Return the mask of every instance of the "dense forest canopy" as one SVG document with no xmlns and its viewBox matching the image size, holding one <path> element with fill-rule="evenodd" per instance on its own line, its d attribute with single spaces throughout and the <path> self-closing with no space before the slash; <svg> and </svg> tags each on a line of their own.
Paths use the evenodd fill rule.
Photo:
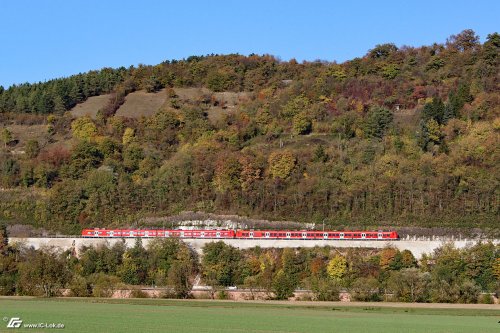
<svg viewBox="0 0 500 333">
<path fill-rule="evenodd" d="M 22 223 L 76 234 L 82 227 L 139 225 L 143 218 L 169 215 L 188 210 L 241 215 L 268 219 L 324 222 L 334 228 L 418 226 L 447 226 L 466 229 L 476 227 L 499 231 L 499 141 L 500 119 L 499 68 L 500 35 L 492 32 L 482 45 L 474 31 L 466 30 L 448 38 L 446 43 L 419 47 L 378 44 L 364 56 L 343 63 L 282 61 L 270 55 L 219 55 L 195 56 L 179 61 L 166 61 L 158 65 L 99 70 L 40 83 L 0 87 L 0 219 L 12 223 Z M 153 115 L 121 116 L 119 111 L 131 93 L 165 94 L 167 100 Z M 108 98 L 93 117 L 76 117 L 70 110 L 93 97 L 104 95 Z M 180 92 L 201 87 L 203 94 L 184 99 Z M 236 101 L 228 102 L 227 96 L 233 96 Z"/>
</svg>

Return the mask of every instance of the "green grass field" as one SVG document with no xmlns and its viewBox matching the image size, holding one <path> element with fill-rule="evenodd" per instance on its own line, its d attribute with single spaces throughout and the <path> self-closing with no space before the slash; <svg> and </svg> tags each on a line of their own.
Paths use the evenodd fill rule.
<svg viewBox="0 0 500 333">
<path fill-rule="evenodd" d="M 0 332 L 10 332 L 60 331 L 65 332 L 162 332 L 196 333 L 209 332 L 281 332 L 285 333 L 298 332 L 360 332 L 364 333 L 379 332 L 465 332 L 500 332 L 500 311 L 494 310 L 462 309 L 441 309 L 400 307 L 394 308 L 365 306 L 359 307 L 302 305 L 298 303 L 288 304 L 279 304 L 196 301 L 182 301 L 147 299 L 126 299 L 122 300 L 100 299 L 60 299 L 0 298 Z M 46 329 L 41 330 L 29 329 L 7 329 L 7 320 L 12 317 L 20 317 L 24 323 L 52 322 L 65 324 L 64 330 Z"/>
</svg>

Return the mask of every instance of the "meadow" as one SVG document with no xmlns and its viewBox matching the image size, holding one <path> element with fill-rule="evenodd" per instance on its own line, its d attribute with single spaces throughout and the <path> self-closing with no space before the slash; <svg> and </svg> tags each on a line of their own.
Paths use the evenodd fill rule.
<svg viewBox="0 0 500 333">
<path fill-rule="evenodd" d="M 304 333 L 309 332 L 361 332 L 365 333 L 378 332 L 406 332 L 410 333 L 433 332 L 498 332 L 500 328 L 500 307 L 492 306 L 488 309 L 475 307 L 467 308 L 438 308 L 434 305 L 415 307 L 410 305 L 394 306 L 379 306 L 371 304 L 352 306 L 336 303 L 268 303 L 216 301 L 183 301 L 156 299 L 106 299 L 84 298 L 45 299 L 33 298 L 0 298 L 0 332 L 13 331 L 6 328 L 9 318 L 20 317 L 23 323 L 61 323 L 65 324 L 64 332 L 177 332 L 181 333 L 256 332 Z M 33 332 L 38 330 L 21 328 L 15 332 Z M 55 331 L 50 329 L 44 329 L 40 331 Z"/>
</svg>

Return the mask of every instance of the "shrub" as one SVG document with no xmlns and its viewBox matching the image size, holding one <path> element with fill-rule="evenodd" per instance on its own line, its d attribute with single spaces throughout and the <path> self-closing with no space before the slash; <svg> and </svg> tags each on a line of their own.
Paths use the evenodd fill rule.
<svg viewBox="0 0 500 333">
<path fill-rule="evenodd" d="M 132 290 L 131 295 L 130 293 L 130 298 L 149 298 L 149 295 L 140 289 L 136 289 Z"/>
<path fill-rule="evenodd" d="M 489 294 L 481 294 L 478 299 L 478 303 L 485 304 L 494 304 L 494 302 L 493 297 Z"/>
<path fill-rule="evenodd" d="M 118 277 L 101 273 L 96 273 L 91 278 L 93 289 L 91 294 L 95 297 L 111 297 L 116 289 L 117 289 L 120 283 L 120 279 Z"/>
<path fill-rule="evenodd" d="M 381 301 L 380 295 L 379 284 L 378 280 L 372 277 L 367 278 L 363 277 L 354 281 L 351 287 L 351 295 L 355 301 Z"/>
<path fill-rule="evenodd" d="M 72 279 L 69 286 L 71 296 L 78 297 L 90 297 L 92 294 L 92 287 L 85 277 L 79 275 L 75 275 Z"/>
<path fill-rule="evenodd" d="M 217 299 L 222 300 L 226 300 L 230 299 L 229 294 L 227 291 L 223 290 L 222 290 L 217 293 Z"/>
</svg>

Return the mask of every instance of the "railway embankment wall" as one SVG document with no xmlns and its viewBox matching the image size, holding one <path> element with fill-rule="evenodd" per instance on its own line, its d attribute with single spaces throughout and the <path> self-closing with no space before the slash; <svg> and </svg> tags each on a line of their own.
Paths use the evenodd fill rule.
<svg viewBox="0 0 500 333">
<path fill-rule="evenodd" d="M 430 253 L 447 242 L 452 242 L 458 248 L 462 248 L 480 241 L 481 240 L 467 239 L 435 238 L 421 239 L 414 238 L 390 241 L 352 240 L 288 240 L 266 239 L 220 239 L 228 244 L 241 249 L 251 248 L 257 246 L 264 248 L 281 248 L 290 247 L 294 248 L 303 247 L 328 246 L 340 248 L 383 248 L 387 246 L 391 246 L 401 250 L 410 250 L 418 260 L 425 253 Z M 122 238 L 92 238 L 70 237 L 56 237 L 52 238 L 9 238 L 9 244 L 20 243 L 37 249 L 44 246 L 52 246 L 57 247 L 63 250 L 73 249 L 77 252 L 83 246 L 93 246 L 106 243 L 112 245 L 117 242 L 121 242 Z M 182 239 L 197 252 L 201 254 L 203 246 L 210 242 L 219 241 L 216 239 Z M 134 246 L 135 238 L 127 238 L 125 241 L 128 247 Z M 146 246 L 154 238 L 143 238 L 143 245 Z M 500 243 L 500 240 L 492 240 L 496 243 Z"/>
</svg>

